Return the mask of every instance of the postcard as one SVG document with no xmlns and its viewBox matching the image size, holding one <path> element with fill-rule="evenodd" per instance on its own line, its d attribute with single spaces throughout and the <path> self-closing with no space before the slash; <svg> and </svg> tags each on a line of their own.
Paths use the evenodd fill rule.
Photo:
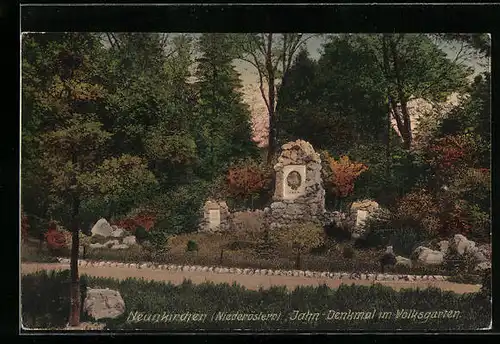
<svg viewBox="0 0 500 344">
<path fill-rule="evenodd" d="M 313 33 L 23 32 L 21 39 L 21 79 L 20 326 L 23 331 L 89 331 L 94 333 L 142 330 L 168 332 L 310 332 L 369 331 L 373 332 L 486 330 L 491 328 L 491 134 L 490 34 L 412 33 Z"/>
</svg>

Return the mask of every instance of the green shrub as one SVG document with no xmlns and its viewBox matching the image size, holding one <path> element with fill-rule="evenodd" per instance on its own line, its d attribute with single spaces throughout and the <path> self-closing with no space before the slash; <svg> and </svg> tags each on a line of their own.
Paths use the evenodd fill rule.
<svg viewBox="0 0 500 344">
<path fill-rule="evenodd" d="M 39 247 L 26 243 L 21 244 L 21 262 L 39 262 L 50 263 L 57 262 L 57 258 L 53 256 L 49 253 L 47 248 L 43 246 Z"/>
<path fill-rule="evenodd" d="M 420 222 L 411 217 L 399 216 L 402 214 L 394 213 L 386 209 L 381 208 L 374 213 L 365 223 L 365 228 L 368 233 L 364 239 L 364 243 L 366 247 L 382 248 L 390 245 L 394 247 L 394 251 L 398 254 L 405 256 L 409 256 L 417 246 L 431 238 L 422 227 Z"/>
<path fill-rule="evenodd" d="M 483 272 L 483 274 L 481 282 L 481 289 L 480 291 L 481 295 L 485 297 L 485 299 L 490 300 L 492 295 L 492 279 L 491 281 L 492 276 L 491 269 L 487 269 L 487 270 Z"/>
<path fill-rule="evenodd" d="M 22 277 L 21 288 L 21 303 L 22 322 L 24 327 L 31 328 L 63 327 L 67 324 L 70 309 L 69 306 L 70 301 L 69 297 L 70 289 L 70 270 L 64 270 L 62 271 L 43 271 L 28 275 Z M 80 276 L 80 286 L 82 304 L 85 297 L 87 281 L 87 276 Z"/>
<path fill-rule="evenodd" d="M 342 251 L 342 257 L 348 259 L 353 259 L 355 255 L 355 251 L 353 247 L 349 246 L 345 246 Z"/>
<path fill-rule="evenodd" d="M 331 289 L 325 286 L 300 286 L 289 292 L 284 286 L 258 290 L 248 290 L 239 285 L 204 283 L 195 285 L 189 281 L 176 285 L 161 282 L 131 279 L 120 281 L 108 278 L 88 277 L 88 287 L 98 287 L 119 290 L 128 310 L 118 318 L 105 320 L 107 329 L 117 330 L 122 329 L 228 330 L 233 329 L 266 330 L 301 330 L 305 331 L 318 330 L 382 330 L 389 331 L 402 330 L 469 330 L 486 327 L 490 324 L 491 312 L 491 304 L 486 298 L 478 298 L 478 294 L 464 294 L 460 295 L 434 288 L 422 289 L 404 289 L 400 291 L 378 284 L 370 286 L 342 285 L 337 289 Z M 22 285 L 36 285 L 22 302 L 24 324 L 29 318 L 36 322 L 34 326 L 43 327 L 50 323 L 42 318 L 50 309 L 33 307 L 39 299 L 45 305 L 50 305 L 56 290 L 61 294 L 65 293 L 59 279 L 38 274 L 23 276 Z M 395 315 L 398 310 L 405 309 L 434 312 L 441 310 L 460 311 L 458 318 L 430 318 L 426 321 L 398 318 L 339 321 L 325 320 L 329 310 L 344 312 L 373 310 L 391 312 Z M 207 314 L 206 322 L 126 322 L 132 311 L 161 315 L 166 309 L 170 313 L 202 313 Z M 219 312 L 238 313 L 281 313 L 279 321 L 217 321 L 211 317 Z M 294 310 L 317 312 L 321 313 L 317 321 L 307 322 L 294 321 L 289 319 Z M 64 308 L 59 313 L 61 318 L 67 315 L 68 298 L 63 302 L 59 301 L 58 305 Z"/>
<path fill-rule="evenodd" d="M 198 251 L 198 245 L 195 241 L 191 240 L 190 239 L 187 243 L 186 247 L 186 251 L 190 252 L 197 251 Z"/>
<path fill-rule="evenodd" d="M 148 240 L 150 236 L 148 231 L 143 227 L 140 227 L 140 226 L 136 228 L 135 233 L 136 239 L 138 243 L 142 243 L 147 240 Z"/>
<path fill-rule="evenodd" d="M 409 256 L 412 254 L 416 247 L 420 246 L 425 240 L 425 237 L 420 229 L 412 227 L 404 227 L 398 229 L 394 231 L 390 238 L 390 243 L 393 247 L 395 253 L 401 255 L 405 256 Z"/>
<path fill-rule="evenodd" d="M 151 245 L 147 245 L 142 247 L 141 251 L 142 253 L 138 259 L 136 258 L 137 261 L 159 262 L 163 263 L 169 261 L 169 250 L 168 246 Z"/>
<path fill-rule="evenodd" d="M 332 239 L 333 239 L 338 242 L 345 242 L 350 240 L 351 238 L 351 233 L 347 225 L 347 221 L 345 221 L 346 223 L 339 226 L 337 224 L 333 223 L 324 226 L 324 231 L 327 236 Z"/>
<path fill-rule="evenodd" d="M 365 221 L 364 228 L 367 233 L 363 239 L 359 241 L 358 245 L 361 245 L 365 247 L 371 247 L 375 248 L 384 247 L 389 244 L 391 235 L 392 235 L 394 230 L 392 226 L 392 222 L 394 218 L 393 213 L 388 210 L 384 208 L 380 208 L 371 214 L 371 216 Z"/>
<path fill-rule="evenodd" d="M 170 236 L 166 231 L 156 228 L 152 228 L 149 232 L 148 239 L 154 247 L 164 247 L 168 241 L 168 239 Z"/>
<path fill-rule="evenodd" d="M 455 250 L 448 250 L 448 251 L 444 258 L 444 265 L 447 271 L 449 271 L 451 275 L 457 275 L 470 274 L 474 272 L 475 263 L 475 259 L 473 255 L 465 253 L 462 255 L 458 254 Z"/>
</svg>

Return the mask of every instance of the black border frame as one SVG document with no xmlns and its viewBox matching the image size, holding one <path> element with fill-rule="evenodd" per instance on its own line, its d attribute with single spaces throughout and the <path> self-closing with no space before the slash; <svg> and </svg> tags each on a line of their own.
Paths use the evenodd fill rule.
<svg viewBox="0 0 500 344">
<path fill-rule="evenodd" d="M 19 82 L 19 39 L 21 31 L 131 31 L 196 32 L 210 31 L 215 32 L 257 32 L 267 30 L 286 32 L 298 31 L 307 32 L 487 32 L 492 34 L 492 56 L 496 56 L 499 50 L 500 41 L 496 37 L 500 15 L 500 7 L 490 4 L 406 4 L 390 5 L 356 4 L 305 5 L 293 4 L 214 5 L 188 4 L 177 5 L 159 4 L 147 4 L 133 5 L 129 4 L 89 6 L 74 4 L 61 6 L 45 3 L 32 6 L 23 3 L 15 10 L 10 11 L 10 7 L 0 15 L 1 20 L 5 13 L 16 12 L 16 35 L 17 67 L 16 82 Z M 7 148 L 7 164 L 2 163 L 1 172 L 12 172 L 12 177 L 16 176 L 18 183 L 3 183 L 2 187 L 7 186 L 12 193 L 18 196 L 19 180 L 19 136 L 18 130 L 7 133 L 15 133 L 13 140 L 8 140 L 2 147 Z M 487 335 L 498 331 L 495 319 L 500 320 L 498 302 L 493 300 L 493 330 L 476 332 L 471 335 Z M 393 334 L 384 332 L 375 335 L 374 341 L 393 335 L 405 340 L 411 340 L 408 335 L 423 335 L 432 333 L 414 333 L 398 332 Z M 493 130 L 492 175 L 495 175 L 495 130 Z M 24 338 L 31 340 L 43 336 L 44 332 L 37 331 Z M 494 109 L 498 99 L 495 95 L 495 82 L 492 82 L 492 105 Z M 273 340 L 289 336 L 291 332 L 285 333 L 273 333 Z M 5 197 L 5 205 L 18 208 L 11 198 Z M 238 336 L 238 340 L 251 338 L 253 334 L 243 333 Z M 493 252 L 497 251 L 498 241 L 494 234 L 493 239 Z M 496 65 L 492 60 L 492 77 L 496 79 Z M 213 338 L 212 333 L 198 333 L 207 339 Z M 493 210 L 495 196 L 497 189 L 493 179 Z M 350 334 L 357 338 L 374 332 Z M 457 333 L 439 333 L 452 339 Z M 12 221 L 12 226 L 18 226 L 19 219 L 14 217 Z M 344 337 L 346 333 L 336 332 L 329 334 Z M 18 317 L 15 317 L 15 328 L 19 330 Z M 14 301 L 18 307 L 17 297 L 8 299 Z M 494 259 L 492 263 L 494 271 L 497 265 Z M 238 335 L 233 332 L 225 332 L 226 335 Z M 116 332 L 113 337 L 124 338 Z M 13 208 L 9 214 L 18 214 Z M 161 335 L 178 334 L 161 332 Z M 493 213 L 493 229 L 496 223 Z M 17 114 L 19 114 L 19 103 L 17 103 Z M 426 335 L 426 339 L 437 338 Z M 496 123 L 492 118 L 492 128 Z M 57 340 L 53 335 L 49 340 Z M 128 334 L 124 337 L 135 338 Z M 19 293 L 16 285 L 15 294 Z M 467 22 L 461 18 L 468 18 Z"/>
</svg>

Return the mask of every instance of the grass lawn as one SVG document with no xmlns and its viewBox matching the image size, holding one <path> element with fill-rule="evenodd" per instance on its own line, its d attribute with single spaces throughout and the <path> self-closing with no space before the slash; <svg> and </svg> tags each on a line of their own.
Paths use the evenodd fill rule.
<svg viewBox="0 0 500 344">
<path fill-rule="evenodd" d="M 168 331 L 183 330 L 229 330 L 240 329 L 263 330 L 327 330 L 331 331 L 390 330 L 472 330 L 487 327 L 490 322 L 492 305 L 481 293 L 457 294 L 432 288 L 421 290 L 397 290 L 379 285 L 367 286 L 342 286 L 335 290 L 325 286 L 313 287 L 299 287 L 291 292 L 279 287 L 255 291 L 246 289 L 238 285 L 205 283 L 196 285 L 186 281 L 181 285 L 159 282 L 130 279 L 122 281 L 82 276 L 82 286 L 118 290 L 124 299 L 126 307 L 125 313 L 116 319 L 101 320 L 108 329 L 160 329 Z M 23 276 L 22 283 L 22 311 L 24 326 L 41 328 L 52 327 L 64 327 L 68 314 L 69 270 L 59 272 L 44 272 Z M 197 314 L 199 320 L 182 321 L 179 316 L 189 314 Z M 83 314 L 81 321 L 92 321 Z"/>
</svg>

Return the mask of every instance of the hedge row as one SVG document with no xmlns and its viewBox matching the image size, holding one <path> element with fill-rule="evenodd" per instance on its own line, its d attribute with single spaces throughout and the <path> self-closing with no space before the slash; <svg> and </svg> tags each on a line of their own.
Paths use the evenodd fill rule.
<svg viewBox="0 0 500 344">
<path fill-rule="evenodd" d="M 481 294 L 458 294 L 434 288 L 419 290 L 410 289 L 398 291 L 381 285 L 367 286 L 342 286 L 334 290 L 325 286 L 311 287 L 299 287 L 291 292 L 281 287 L 255 291 L 236 285 L 206 283 L 195 285 L 188 281 L 178 286 L 168 283 L 131 279 L 120 281 L 116 280 L 83 276 L 82 281 L 89 286 L 119 290 L 126 304 L 126 312 L 118 318 L 106 320 L 106 328 L 111 330 L 128 329 L 197 330 L 224 330 L 239 329 L 262 330 L 328 330 L 332 331 L 347 330 L 440 330 L 471 330 L 488 327 L 491 316 L 491 305 L 488 298 Z M 68 272 L 40 273 L 24 276 L 22 282 L 22 310 L 24 325 L 30 327 L 64 326 L 68 312 Z M 215 318 L 224 314 L 230 316 L 224 320 Z"/>
</svg>

